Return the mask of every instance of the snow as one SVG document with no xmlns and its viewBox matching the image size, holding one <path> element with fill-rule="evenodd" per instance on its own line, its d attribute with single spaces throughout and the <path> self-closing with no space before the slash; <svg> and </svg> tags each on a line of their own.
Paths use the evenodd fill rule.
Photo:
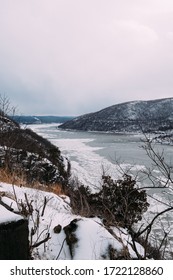
<svg viewBox="0 0 173 280">
<path fill-rule="evenodd" d="M 81 259 L 79 260 L 88 259 L 101 259 L 108 250 L 110 244 L 112 248 L 116 248 L 117 251 L 121 251 L 123 249 L 123 245 L 117 240 L 105 229 L 103 225 L 96 221 L 91 219 L 91 220 L 87 219 L 83 219 L 78 222 L 78 224 L 79 228 L 77 232 L 77 238 L 79 239 L 79 243 L 77 247 L 75 249 L 75 258 L 73 259 Z M 86 221 L 87 223 L 87 231 L 86 228 Z"/>
<path fill-rule="evenodd" d="M 16 214 L 6 209 L 4 206 L 0 205 L 0 224 L 6 224 L 12 222 L 13 222 L 23 219 L 21 216 L 21 215 Z"/>
<path fill-rule="evenodd" d="M 4 196 L 3 195 L 1 199 L 2 201 L 2 202 L 9 206 L 14 210 L 12 211 L 18 212 L 19 210 L 16 202 L 12 199 L 8 197 Z"/>
<path fill-rule="evenodd" d="M 33 214 L 28 217 L 30 233 L 38 220 L 38 212 L 39 214 L 39 226 L 33 238 L 33 243 L 41 240 L 45 238 L 48 232 L 50 233 L 50 238 L 46 244 L 42 244 L 38 247 L 34 249 L 32 255 L 34 259 L 56 260 L 54 259 L 63 260 L 68 260 L 72 259 L 79 260 L 87 260 L 109 259 L 109 249 L 113 248 L 116 252 L 120 254 L 124 247 L 128 245 L 131 257 L 135 257 L 136 256 L 130 244 L 130 238 L 125 229 L 123 234 L 118 228 L 113 227 L 113 232 L 117 234 L 111 234 L 103 224 L 101 220 L 97 217 L 93 218 L 87 218 L 79 216 L 73 214 L 69 202 L 69 197 L 64 195 L 60 196 L 52 193 L 41 191 L 35 189 L 15 186 L 12 187 L 10 184 L 0 183 L 0 192 L 5 193 L 9 197 L 3 197 L 4 202 L 16 210 L 17 208 L 17 204 L 10 197 L 14 196 L 14 190 L 18 204 L 25 201 L 26 195 L 29 202 L 32 202 L 33 210 Z M 75 218 L 77 227 L 75 233 L 77 240 L 73 247 L 73 255 L 71 255 L 69 247 L 66 241 L 66 235 L 63 228 L 71 223 Z M 0 223 L 8 221 L 14 221 L 22 218 L 21 216 L 13 213 L 5 209 L 1 205 L 0 210 Z M 59 225 L 63 226 L 60 233 L 55 233 L 54 228 Z M 47 204 L 43 216 L 41 215 L 43 208 L 45 196 L 47 200 Z M 137 246 L 140 247 L 139 243 Z"/>
</svg>

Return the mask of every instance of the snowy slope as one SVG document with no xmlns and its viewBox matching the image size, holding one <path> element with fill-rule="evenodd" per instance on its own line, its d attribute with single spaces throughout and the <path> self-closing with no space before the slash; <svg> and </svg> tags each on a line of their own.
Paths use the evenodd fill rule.
<svg viewBox="0 0 173 280">
<path fill-rule="evenodd" d="M 13 213 L 9 211 L 4 207 L 1 204 L 0 207 L 0 224 L 2 224 L 3 222 L 3 224 L 16 221 L 21 220 L 21 216 L 17 214 Z"/>
<path fill-rule="evenodd" d="M 126 230 L 114 227 L 111 232 L 104 226 L 99 218 L 84 218 L 73 214 L 69 204 L 70 202 L 68 197 L 64 196 L 58 196 L 52 193 L 49 193 L 28 188 L 14 186 L 14 189 L 10 184 L 0 183 L 0 192 L 6 193 L 2 198 L 6 204 L 8 204 L 16 210 L 17 210 L 22 201 L 26 203 L 26 196 L 30 203 L 32 200 L 33 214 L 28 216 L 30 233 L 38 221 L 39 216 L 39 225 L 37 230 L 33 237 L 32 244 L 38 243 L 50 234 L 49 240 L 44 244 L 42 244 L 32 250 L 32 257 L 35 259 L 57 259 L 61 260 L 70 259 L 86 259 L 90 260 L 99 259 L 110 259 L 110 252 L 113 251 L 115 256 L 123 258 L 124 248 L 128 247 L 129 254 L 131 258 L 136 258 L 136 255 L 131 246 L 131 239 Z M 7 218 L 8 220 L 8 214 L 5 212 L 0 212 L 1 217 L 3 213 L 3 221 Z M 48 200 L 44 212 L 43 209 L 45 198 Z M 137 243 L 140 252 L 143 253 L 143 248 Z M 72 237 L 74 242 L 70 245 L 67 244 Z M 69 231 L 71 225 L 75 226 L 75 230 Z M 17 199 L 17 204 L 13 199 L 16 195 Z M 68 236 L 66 232 L 70 232 Z M 57 230 L 57 228 L 62 230 Z"/>
</svg>

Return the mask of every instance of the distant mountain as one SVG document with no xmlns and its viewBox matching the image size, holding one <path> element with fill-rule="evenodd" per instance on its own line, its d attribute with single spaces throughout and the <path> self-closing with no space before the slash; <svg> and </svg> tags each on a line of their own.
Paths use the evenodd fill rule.
<svg viewBox="0 0 173 280">
<path fill-rule="evenodd" d="M 28 124 L 51 123 L 63 123 L 69 120 L 73 119 L 73 117 L 67 116 L 22 116 L 16 115 L 12 117 L 12 119 L 19 123 Z"/>
<path fill-rule="evenodd" d="M 123 103 L 111 106 L 94 113 L 86 114 L 75 118 L 66 122 L 59 126 L 60 128 L 64 129 L 68 129 L 86 131 L 92 131 L 125 132 L 135 132 L 143 130 L 143 131 L 148 132 L 167 131 L 165 130 L 173 129 L 173 98 L 162 99 L 145 101 L 135 101 Z"/>
</svg>

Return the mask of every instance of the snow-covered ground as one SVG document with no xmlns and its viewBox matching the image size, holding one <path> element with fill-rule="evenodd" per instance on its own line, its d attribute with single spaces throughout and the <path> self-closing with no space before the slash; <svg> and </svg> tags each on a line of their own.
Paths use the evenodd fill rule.
<svg viewBox="0 0 173 280">
<path fill-rule="evenodd" d="M 4 207 L 1 204 L 0 207 L 0 224 L 6 223 L 8 220 L 8 222 L 12 222 L 16 221 L 21 220 L 21 216 L 12 212 L 8 210 Z"/>
<path fill-rule="evenodd" d="M 117 255 L 122 255 L 124 248 L 128 247 L 131 258 L 136 258 L 136 254 L 131 247 L 131 239 L 125 229 L 117 228 L 116 227 L 112 228 L 113 234 L 110 233 L 105 227 L 100 219 L 96 217 L 94 218 L 84 218 L 73 214 L 69 204 L 69 198 L 65 196 L 58 196 L 54 194 L 41 191 L 29 188 L 14 186 L 4 183 L 0 183 L 0 191 L 6 194 L 2 197 L 2 201 L 17 211 L 21 202 L 26 203 L 26 195 L 29 203 L 32 201 L 33 210 L 33 214 L 29 216 L 29 228 L 31 234 L 31 229 L 35 227 L 38 222 L 38 227 L 32 241 L 33 244 L 42 240 L 50 233 L 50 238 L 46 243 L 41 245 L 33 250 L 32 255 L 34 259 L 67 260 L 74 259 L 79 260 L 110 259 L 109 253 L 111 248 L 114 249 Z M 63 229 L 75 219 L 76 226 L 75 237 L 76 238 L 72 248 L 69 247 L 67 237 Z M 21 216 L 11 213 L 10 215 L 6 209 L 1 212 L 1 222 L 6 222 L 11 221 L 11 215 L 13 215 L 12 220 Z M 143 254 L 143 247 L 137 243 L 138 251 Z M 47 199 L 47 204 L 44 213 L 42 214 L 45 198 Z M 56 233 L 56 229 L 59 224 L 62 228 L 59 233 Z M 17 197 L 17 204 L 14 198 L 12 197 Z M 38 216 L 39 218 L 39 224 L 38 221 Z"/>
</svg>

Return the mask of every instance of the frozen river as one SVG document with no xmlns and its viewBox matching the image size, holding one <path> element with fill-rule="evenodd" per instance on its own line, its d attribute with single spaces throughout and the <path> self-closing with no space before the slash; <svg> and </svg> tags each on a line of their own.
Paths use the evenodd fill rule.
<svg viewBox="0 0 173 280">
<path fill-rule="evenodd" d="M 145 170 L 145 168 L 150 166 L 151 162 L 147 155 L 145 150 L 142 147 L 143 143 L 140 135 L 100 133 L 96 132 L 88 132 L 66 131 L 58 129 L 58 124 L 42 124 L 40 125 L 30 125 L 29 127 L 39 134 L 48 139 L 57 146 L 58 146 L 63 156 L 68 157 L 72 166 L 72 172 L 77 175 L 82 183 L 94 186 L 98 186 L 103 170 L 115 178 L 117 175 L 117 169 L 119 170 L 117 163 L 120 164 L 121 168 L 125 171 L 130 168 L 130 172 L 136 173 L 140 170 Z M 168 162 L 173 161 L 173 147 L 166 145 L 157 145 L 157 148 L 161 150 L 163 149 Z"/>
</svg>

